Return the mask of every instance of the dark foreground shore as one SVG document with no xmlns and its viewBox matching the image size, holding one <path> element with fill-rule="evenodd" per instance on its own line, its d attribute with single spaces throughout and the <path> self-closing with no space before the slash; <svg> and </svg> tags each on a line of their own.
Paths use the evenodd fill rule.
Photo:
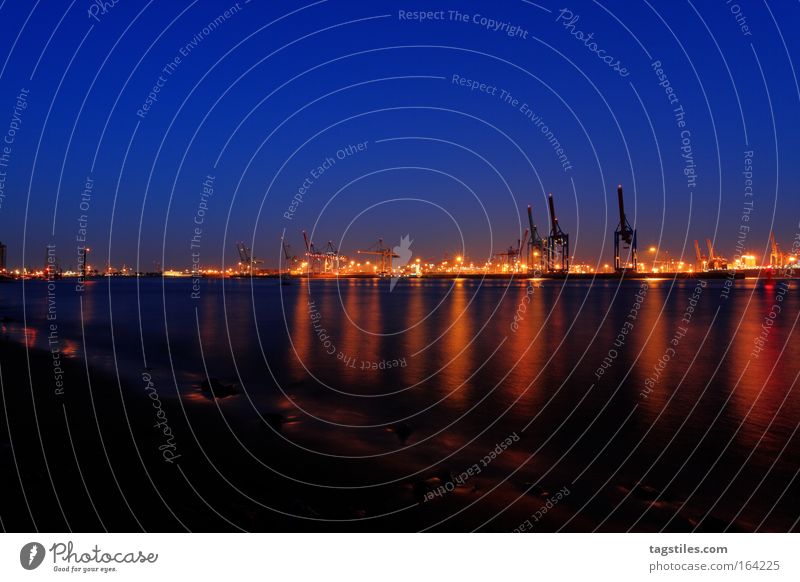
<svg viewBox="0 0 800 582">
<path fill-rule="evenodd" d="M 157 393 L 147 371 L 138 387 L 119 380 L 115 375 L 89 367 L 79 358 L 63 358 L 55 374 L 52 356 L 3 339 L 0 343 L 0 377 L 3 383 L 0 404 L 0 473 L 3 485 L 0 500 L 0 525 L 4 531 L 318 531 L 414 529 L 414 511 L 381 524 L 368 518 L 396 510 L 398 505 L 414 506 L 419 494 L 406 484 L 396 484 L 389 490 L 343 491 L 306 484 L 337 473 L 337 460 L 318 459 L 311 465 L 279 437 L 280 423 L 268 426 L 255 417 L 249 427 L 233 432 L 220 415 L 214 399 L 197 393 L 197 406 L 182 404 L 162 386 Z M 247 434 L 247 446 L 236 439 Z M 293 479 L 281 478 L 280 473 L 292 474 Z"/>
<path fill-rule="evenodd" d="M 381 461 L 343 469 L 343 459 L 303 455 L 279 437 L 280 426 L 268 427 L 255 418 L 245 430 L 230 431 L 212 398 L 180 403 L 161 386 L 157 393 L 148 372 L 144 372 L 141 385 L 121 384 L 115 375 L 88 368 L 80 358 L 64 358 L 56 375 L 51 355 L 0 339 L 0 369 L 2 380 L 2 413 L 0 417 L 0 472 L 3 482 L 0 513 L 3 531 L 413 531 L 429 528 L 440 531 L 555 531 L 568 522 L 567 531 L 593 531 L 600 523 L 600 531 L 626 531 L 633 523 L 636 531 L 747 531 L 746 527 L 710 516 L 699 522 L 644 485 L 629 487 L 611 486 L 578 518 L 571 520 L 571 509 L 584 503 L 579 490 L 552 490 L 510 480 L 496 488 L 486 473 L 460 481 L 458 473 L 442 467 L 403 482 L 364 488 L 319 487 L 312 483 L 334 482 L 341 476 L 348 482 L 381 482 Z M 625 498 L 611 520 L 605 512 Z M 296 440 L 325 438 L 321 435 L 306 435 Z"/>
<path fill-rule="evenodd" d="M 344 478 L 349 482 L 381 482 L 381 464 L 371 465 L 368 470 L 349 467 L 343 476 L 339 458 L 307 457 L 279 437 L 280 422 L 270 425 L 276 413 L 266 412 L 267 424 L 254 417 L 250 425 L 232 430 L 216 408 L 219 401 L 198 393 L 181 403 L 162 386 L 156 391 L 148 371 L 143 372 L 141 385 L 119 380 L 116 375 L 87 366 L 80 358 L 61 358 L 56 372 L 51 355 L 4 339 L 0 341 L 0 373 L 2 392 L 0 419 L 0 473 L 2 477 L 0 525 L 4 531 L 111 531 L 115 532 L 230 531 L 415 531 L 454 513 L 453 499 L 422 505 L 425 493 L 447 480 L 441 476 L 358 489 L 322 487 L 312 484 Z M 451 519 L 442 529 L 460 530 L 466 527 L 460 519 Z"/>
</svg>

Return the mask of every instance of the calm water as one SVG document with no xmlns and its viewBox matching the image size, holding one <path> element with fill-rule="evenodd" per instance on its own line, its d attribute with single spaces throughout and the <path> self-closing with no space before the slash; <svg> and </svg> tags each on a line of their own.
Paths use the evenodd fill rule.
<svg viewBox="0 0 800 582">
<path fill-rule="evenodd" d="M 100 367 L 118 367 L 134 398 L 144 369 L 150 368 L 164 400 L 175 403 L 180 398 L 190 424 L 218 414 L 241 447 L 252 448 L 253 465 L 270 465 L 270 452 L 257 445 L 259 413 L 283 413 L 282 445 L 303 454 L 302 468 L 282 463 L 287 475 L 319 486 L 384 492 L 386 512 L 413 506 L 414 528 L 457 523 L 470 528 L 511 529 L 539 510 L 550 496 L 529 488 L 534 482 L 553 494 L 566 487 L 569 492 L 537 525 L 548 530 L 693 525 L 705 517 L 734 528 L 790 530 L 800 514 L 795 477 L 800 466 L 797 431 L 800 409 L 795 380 L 800 370 L 800 348 L 794 331 L 800 311 L 797 283 L 738 281 L 727 299 L 721 280 L 699 289 L 697 281 L 602 282 L 401 280 L 391 292 L 388 280 L 299 281 L 287 286 L 271 280 L 204 281 L 196 299 L 189 280 L 115 279 L 90 282 L 80 296 L 68 280 L 55 283 L 54 295 L 61 352 Z M 47 348 L 48 288 L 43 282 L 0 283 L 0 312 L 3 334 L 36 347 Z M 419 496 L 477 464 L 481 471 L 464 486 L 430 503 Z M 198 389 L 205 373 L 241 388 L 238 395 L 213 401 Z M 495 445 L 513 434 L 512 443 L 493 456 Z"/>
</svg>

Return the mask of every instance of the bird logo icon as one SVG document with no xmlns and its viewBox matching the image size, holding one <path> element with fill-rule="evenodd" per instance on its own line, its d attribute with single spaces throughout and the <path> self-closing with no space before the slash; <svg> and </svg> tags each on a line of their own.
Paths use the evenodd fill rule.
<svg viewBox="0 0 800 582">
<path fill-rule="evenodd" d="M 20 552 L 20 562 L 22 567 L 27 570 L 33 570 L 40 566 L 45 557 L 45 549 L 43 545 L 37 542 L 30 542 L 23 546 Z"/>
<path fill-rule="evenodd" d="M 392 272 L 407 265 L 411 259 L 413 254 L 410 248 L 413 242 L 410 238 L 410 234 L 408 234 L 400 238 L 400 245 L 393 247 L 392 264 Z M 390 282 L 390 292 L 393 290 L 399 279 L 399 277 L 393 276 Z"/>
</svg>

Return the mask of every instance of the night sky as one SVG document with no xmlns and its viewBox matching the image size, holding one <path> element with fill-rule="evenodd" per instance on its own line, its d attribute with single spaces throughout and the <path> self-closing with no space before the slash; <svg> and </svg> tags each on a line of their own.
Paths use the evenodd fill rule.
<svg viewBox="0 0 800 582">
<path fill-rule="evenodd" d="M 655 245 L 693 261 L 692 239 L 713 237 L 720 252 L 732 259 L 743 226 L 747 228 L 745 248 L 760 256 L 766 249 L 771 227 L 786 250 L 799 230 L 800 212 L 800 92 L 794 68 L 800 59 L 798 2 L 570 2 L 430 2 L 282 1 L 110 2 L 0 2 L 0 134 L 0 241 L 8 245 L 9 265 L 41 266 L 47 244 L 55 244 L 61 266 L 73 268 L 83 233 L 97 265 L 190 267 L 193 235 L 203 266 L 235 263 L 235 242 L 243 239 L 268 266 L 277 266 L 283 232 L 295 255 L 301 253 L 304 228 L 321 247 L 330 239 L 348 255 L 382 237 L 393 246 L 408 233 L 416 256 L 433 259 L 464 253 L 477 262 L 517 241 L 526 225 L 525 207 L 531 203 L 540 231 L 546 231 L 546 195 L 553 191 L 560 224 L 570 235 L 576 260 L 601 264 L 612 261 L 612 232 L 617 222 L 616 185 L 624 184 L 629 219 L 638 228 L 640 249 Z M 752 191 L 745 189 L 748 169 L 752 169 Z"/>
</svg>

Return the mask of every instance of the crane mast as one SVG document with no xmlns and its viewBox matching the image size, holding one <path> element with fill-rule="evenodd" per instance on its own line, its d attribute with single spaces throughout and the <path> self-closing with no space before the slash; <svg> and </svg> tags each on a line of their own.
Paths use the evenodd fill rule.
<svg viewBox="0 0 800 582">
<path fill-rule="evenodd" d="M 784 260 L 781 252 L 775 238 L 774 231 L 770 231 L 770 238 L 771 249 L 770 258 L 770 266 L 774 267 L 779 268 L 783 267 Z"/>
<path fill-rule="evenodd" d="M 510 245 L 507 250 L 503 252 L 495 253 L 495 256 L 501 257 L 501 261 L 506 265 L 509 271 L 515 272 L 520 267 L 523 249 L 527 248 L 528 242 L 529 230 L 526 229 L 521 239 L 517 239 L 517 243 L 516 247 Z"/>
<path fill-rule="evenodd" d="M 545 268 L 546 252 L 544 241 L 538 232 L 538 230 L 533 220 L 532 211 L 532 206 L 528 205 L 527 211 L 528 217 L 530 236 L 528 247 L 528 272 L 531 273 L 538 271 L 542 272 Z"/>
<path fill-rule="evenodd" d="M 379 257 L 380 270 L 378 274 L 383 275 L 391 274 L 392 262 L 392 258 L 399 258 L 398 254 L 394 253 L 393 249 L 384 246 L 383 239 L 379 238 L 377 243 L 371 247 L 365 250 L 358 250 L 357 253 L 367 255 L 375 255 Z"/>
<path fill-rule="evenodd" d="M 291 268 L 297 264 L 298 260 L 296 256 L 292 255 L 290 249 L 290 245 L 286 243 L 284 239 L 282 239 L 282 246 L 283 252 L 287 266 Z"/>
<path fill-rule="evenodd" d="M 621 258 L 621 248 L 624 242 L 625 248 L 630 249 L 630 262 L 635 272 L 638 267 L 637 232 L 628 221 L 625 213 L 623 193 L 622 185 L 620 183 L 617 190 L 618 196 L 619 218 L 619 223 L 617 228 L 614 233 L 615 267 L 616 272 L 623 271 L 626 267 Z"/>
<path fill-rule="evenodd" d="M 240 271 L 244 273 L 253 274 L 257 269 L 257 265 L 263 263 L 263 261 L 253 256 L 250 248 L 246 246 L 243 241 L 240 241 L 235 244 L 240 261 L 239 262 Z"/>
<path fill-rule="evenodd" d="M 696 270 L 701 271 L 705 270 L 707 267 L 707 261 L 706 257 L 702 254 L 699 242 L 696 238 L 694 241 L 694 246 L 696 257 Z"/>
<path fill-rule="evenodd" d="M 325 253 L 318 252 L 314 245 L 313 241 L 309 237 L 307 233 L 304 229 L 302 232 L 306 248 L 307 264 L 307 272 L 310 274 L 322 272 L 325 258 Z"/>
<path fill-rule="evenodd" d="M 551 192 L 548 198 L 548 204 L 550 213 L 551 227 L 551 231 L 547 241 L 547 252 L 546 263 L 548 271 L 566 273 L 569 271 L 570 258 L 569 251 L 569 236 L 560 228 L 554 207 L 554 200 Z"/>
</svg>

